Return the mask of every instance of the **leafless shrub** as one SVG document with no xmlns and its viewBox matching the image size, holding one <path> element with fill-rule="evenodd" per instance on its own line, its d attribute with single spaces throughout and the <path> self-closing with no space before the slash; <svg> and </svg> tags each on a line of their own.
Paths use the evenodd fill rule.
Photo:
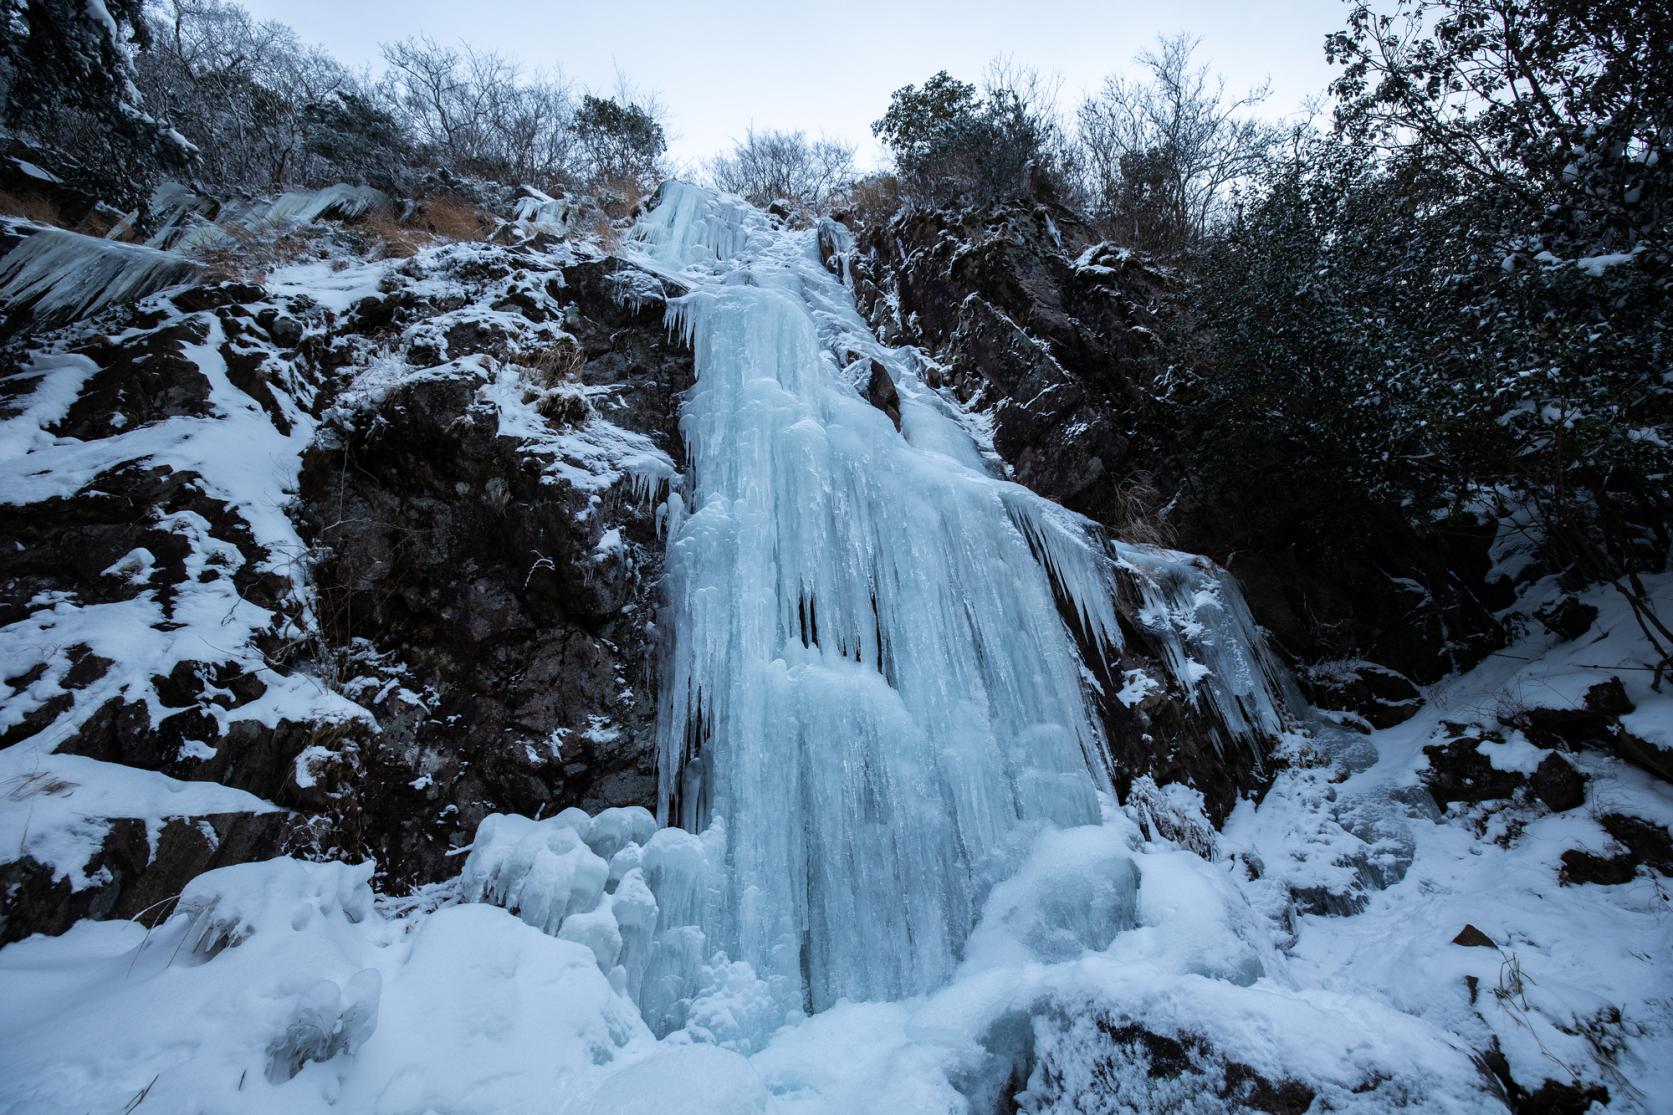
<svg viewBox="0 0 1673 1115">
<path fill-rule="evenodd" d="M 1094 212 L 1111 235 L 1133 246 L 1165 251 L 1177 250 L 1199 239 L 1225 215 L 1234 183 L 1254 172 L 1274 140 L 1274 128 L 1250 115 L 1268 98 L 1268 86 L 1261 85 L 1237 97 L 1227 92 L 1225 80 L 1192 63 L 1199 40 L 1184 34 L 1162 39 L 1135 59 L 1148 74 L 1140 81 L 1113 75 L 1078 108 L 1077 119 L 1084 188 Z"/>
<path fill-rule="evenodd" d="M 853 145 L 824 138 L 811 140 L 801 131 L 756 131 L 752 127 L 730 153 L 715 157 L 708 163 L 708 173 L 714 185 L 764 207 L 775 202 L 786 202 L 792 210 L 812 214 L 824 213 L 852 184 L 856 176 Z"/>
</svg>

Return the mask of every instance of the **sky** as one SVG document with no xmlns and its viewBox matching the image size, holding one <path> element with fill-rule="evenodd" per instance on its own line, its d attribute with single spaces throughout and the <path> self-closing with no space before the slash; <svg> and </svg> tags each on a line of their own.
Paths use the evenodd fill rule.
<svg viewBox="0 0 1673 1115">
<path fill-rule="evenodd" d="M 670 154 L 689 163 L 728 148 L 750 128 L 798 130 L 853 142 L 867 165 L 879 156 L 868 125 L 883 113 L 892 91 L 946 69 L 961 80 L 977 81 L 990 60 L 1000 55 L 1060 76 L 1066 107 L 1112 72 L 1132 72 L 1132 57 L 1161 35 L 1186 31 L 1201 38 L 1198 57 L 1225 75 L 1233 92 L 1270 80 L 1272 115 L 1295 113 L 1308 96 L 1321 95 L 1333 72 L 1323 58 L 1322 39 L 1345 22 L 1345 0 L 935 0 L 852 0 L 842 5 L 746 0 L 240 0 L 253 13 L 290 24 L 304 41 L 320 45 L 349 65 L 379 67 L 379 44 L 423 33 L 447 44 L 463 41 L 511 57 L 530 70 L 555 70 L 584 87 L 613 90 L 618 69 L 639 86 L 657 91 L 669 112 Z"/>
</svg>

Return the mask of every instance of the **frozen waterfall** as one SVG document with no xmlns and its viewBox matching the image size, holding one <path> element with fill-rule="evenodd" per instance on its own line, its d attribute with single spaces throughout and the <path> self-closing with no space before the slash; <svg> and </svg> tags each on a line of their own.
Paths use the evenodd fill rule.
<svg viewBox="0 0 1673 1115">
<path fill-rule="evenodd" d="M 1100 639 L 1117 643 L 1110 565 L 1079 522 L 1021 487 L 998 479 L 942 401 L 918 382 L 910 355 L 880 346 L 858 315 L 847 288 L 820 264 L 816 232 L 779 230 L 752 207 L 673 182 L 639 228 L 639 262 L 688 291 L 670 301 L 669 319 L 694 348 L 697 382 L 682 406 L 681 427 L 690 457 L 686 487 L 669 516 L 666 672 L 660 712 L 662 820 L 695 832 L 718 827 L 725 837 L 697 915 L 706 950 L 747 962 L 781 1009 L 819 1010 L 840 999 L 892 998 L 928 990 L 950 975 L 985 893 L 1041 826 L 1092 823 L 1108 776 L 1104 742 L 1086 701 L 1077 651 L 1054 604 L 1053 576 Z M 901 393 L 902 433 L 859 392 L 877 360 Z M 646 988 L 650 1019 L 698 989 L 678 985 L 693 973 L 667 972 L 670 986 Z"/>
<path fill-rule="evenodd" d="M 1124 649 L 1115 603 L 1124 586 L 1145 602 L 1137 623 L 1161 638 L 1169 669 L 1237 735 L 1280 727 L 1246 612 L 1229 582 L 1191 556 L 1110 545 L 1093 524 L 1009 481 L 957 409 L 918 380 L 916 353 L 882 346 L 859 316 L 847 286 L 821 264 L 818 230 L 786 230 L 741 201 L 669 182 L 625 254 L 669 287 L 668 322 L 693 348 L 697 376 L 680 409 L 688 466 L 658 515 L 667 532 L 659 720 L 660 818 L 593 820 L 573 809 L 548 820 L 484 823 L 465 873 L 469 893 L 505 904 L 548 932 L 587 942 L 618 987 L 634 996 L 655 1032 L 681 1030 L 748 1052 L 786 1020 L 848 1000 L 898 999 L 936 989 L 951 977 L 990 890 L 1015 872 L 1040 830 L 1097 823 L 1111 770 L 1082 650 L 1112 662 Z M 901 428 L 863 396 L 879 365 L 899 392 Z"/>
</svg>

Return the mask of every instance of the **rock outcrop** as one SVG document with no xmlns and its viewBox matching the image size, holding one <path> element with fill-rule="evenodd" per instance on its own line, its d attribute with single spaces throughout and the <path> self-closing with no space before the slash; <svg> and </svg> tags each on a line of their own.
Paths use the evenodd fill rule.
<svg viewBox="0 0 1673 1115">
<path fill-rule="evenodd" d="M 1376 561 L 1310 553 L 1266 539 L 1250 525 L 1259 509 L 1215 506 L 1193 476 L 1192 433 L 1172 397 L 1180 371 L 1173 366 L 1192 328 L 1188 280 L 1151 259 L 1103 241 L 1072 212 L 1044 197 L 989 212 L 909 208 L 859 232 L 852 258 L 842 261 L 863 311 L 886 339 L 923 350 L 932 380 L 950 389 L 991 431 L 991 445 L 1016 480 L 1104 524 L 1117 539 L 1163 542 L 1217 559 L 1237 577 L 1255 617 L 1294 667 L 1329 666 L 1298 674 L 1309 699 L 1375 728 L 1399 722 L 1420 707 L 1419 687 L 1471 663 L 1503 641 L 1493 610 L 1509 604 L 1509 582 L 1489 582 L 1493 524 L 1461 525 L 1437 541 L 1420 538 L 1394 519 L 1376 526 Z M 1124 757 L 1150 766 L 1159 780 L 1183 777 L 1198 784 L 1224 811 L 1228 793 L 1257 791 L 1264 778 L 1260 762 L 1224 763 L 1211 747 L 1189 748 L 1171 765 L 1132 747 Z M 1173 724 L 1167 739 L 1190 738 Z"/>
<path fill-rule="evenodd" d="M 201 869 L 285 853 L 375 858 L 391 888 L 452 875 L 449 857 L 489 811 L 549 814 L 570 805 L 655 804 L 649 642 L 661 548 L 655 508 L 678 478 L 677 394 L 691 382 L 691 359 L 664 331 L 658 283 L 594 249 L 507 225 L 500 244 L 434 244 L 412 259 L 381 258 L 358 229 L 322 223 L 308 234 L 313 253 L 262 278 L 193 285 L 45 333 L 32 324 L 27 304 L 10 307 L 0 402 L 20 459 L 0 514 L 0 632 L 8 651 L 0 718 L 5 791 L 37 806 L 2 872 L 8 907 L 0 940 L 64 929 L 79 916 L 129 916 L 174 894 Z M 105 770 L 125 780 L 122 794 L 99 796 Z"/>
</svg>

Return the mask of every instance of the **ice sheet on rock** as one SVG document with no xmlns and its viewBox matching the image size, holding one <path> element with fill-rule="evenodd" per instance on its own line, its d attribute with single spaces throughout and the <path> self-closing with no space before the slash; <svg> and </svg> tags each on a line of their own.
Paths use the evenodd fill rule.
<svg viewBox="0 0 1673 1115">
<path fill-rule="evenodd" d="M 111 305 L 132 302 L 197 275 L 197 265 L 181 255 L 149 247 L 88 236 L 60 229 L 41 229 L 17 245 L 0 262 L 0 305 L 13 308 L 29 303 L 35 319 L 62 322 L 84 317 Z"/>
<path fill-rule="evenodd" d="M 1193 694 L 1204 693 L 1232 736 L 1253 739 L 1283 726 L 1280 671 L 1253 645 L 1260 637 L 1234 587 L 1218 572 L 1166 551 L 1112 551 L 1091 523 L 1002 478 L 968 420 L 919 379 L 920 356 L 880 345 L 858 313 L 846 284 L 821 265 L 818 230 L 786 230 L 737 199 L 670 182 L 634 233 L 632 259 L 688 292 L 668 301 L 668 323 L 694 350 L 697 378 L 680 411 L 689 464 L 680 499 L 669 498 L 665 670 L 659 718 L 662 817 L 694 831 L 725 821 L 726 865 L 698 918 L 703 947 L 748 963 L 790 1016 L 846 998 L 887 998 L 926 991 L 951 975 L 989 887 L 1013 867 L 1031 832 L 1097 820 L 1097 791 L 1108 784 L 1107 750 L 1089 703 L 1076 638 L 1109 661 L 1123 648 L 1115 601 L 1121 578 L 1138 579 L 1172 667 Z M 901 397 L 901 430 L 865 400 L 864 387 L 881 366 Z M 702 977 L 684 975 L 693 996 Z"/>
<path fill-rule="evenodd" d="M 271 239 L 326 217 L 349 221 L 392 205 L 388 195 L 370 186 L 338 184 L 314 190 L 296 191 L 224 206 L 211 221 L 195 217 L 182 202 L 177 201 L 178 217 L 165 223 L 152 240 L 153 245 L 169 247 L 184 254 L 237 244 L 251 234 Z"/>
<path fill-rule="evenodd" d="M 1194 703 L 1211 711 L 1231 739 L 1253 746 L 1279 736 L 1305 704 L 1288 673 L 1273 659 L 1233 577 L 1203 557 L 1160 548 L 1116 542 L 1112 544 L 1120 576 L 1133 589 L 1139 602 L 1138 619 L 1161 647 L 1166 667 Z"/>
</svg>

